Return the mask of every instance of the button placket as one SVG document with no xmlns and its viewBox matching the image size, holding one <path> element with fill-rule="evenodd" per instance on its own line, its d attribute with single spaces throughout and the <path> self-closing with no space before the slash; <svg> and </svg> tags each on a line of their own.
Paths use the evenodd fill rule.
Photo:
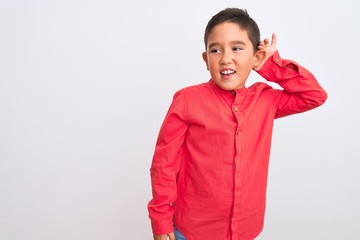
<svg viewBox="0 0 360 240">
<path fill-rule="evenodd" d="M 242 112 L 240 111 L 238 106 L 237 105 L 233 105 L 232 108 L 233 112 L 238 124 L 238 126 L 236 130 L 236 135 L 239 136 L 240 134 L 240 130 L 239 125 L 243 124 L 242 123 Z"/>
</svg>

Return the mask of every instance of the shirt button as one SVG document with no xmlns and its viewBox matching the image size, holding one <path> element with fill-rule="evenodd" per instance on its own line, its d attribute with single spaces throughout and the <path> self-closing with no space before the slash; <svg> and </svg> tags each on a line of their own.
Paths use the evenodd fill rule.
<svg viewBox="0 0 360 240">
<path fill-rule="evenodd" d="M 279 58 L 275 58 L 275 62 L 278 63 L 279 63 Z"/>
<path fill-rule="evenodd" d="M 237 112 L 238 112 L 238 108 L 237 107 L 233 107 L 233 110 Z"/>
</svg>

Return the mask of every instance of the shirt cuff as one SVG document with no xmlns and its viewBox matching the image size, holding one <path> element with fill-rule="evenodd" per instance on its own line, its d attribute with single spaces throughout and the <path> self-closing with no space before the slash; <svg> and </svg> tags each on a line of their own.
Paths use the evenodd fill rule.
<svg viewBox="0 0 360 240">
<path fill-rule="evenodd" d="M 271 71 L 274 65 L 274 64 L 279 66 L 280 68 L 282 65 L 282 60 L 280 56 L 278 51 L 276 51 L 264 64 L 257 72 L 262 76 L 264 76 L 270 71 Z"/>
<path fill-rule="evenodd" d="M 258 72 L 262 77 L 269 81 L 276 82 L 277 82 L 290 79 L 297 76 L 302 68 L 295 62 L 290 60 L 282 59 L 280 56 L 278 51 L 276 51 L 265 63 Z"/>
<path fill-rule="evenodd" d="M 163 220 L 151 220 L 152 229 L 154 234 L 156 235 L 160 235 L 167 234 L 173 232 L 174 232 L 173 222 L 172 219 L 165 219 Z"/>
</svg>

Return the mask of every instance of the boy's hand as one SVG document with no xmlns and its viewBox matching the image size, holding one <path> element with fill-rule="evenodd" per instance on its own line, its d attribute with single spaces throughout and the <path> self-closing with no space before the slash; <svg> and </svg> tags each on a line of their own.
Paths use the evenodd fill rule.
<svg viewBox="0 0 360 240">
<path fill-rule="evenodd" d="M 260 65 L 255 68 L 254 66 L 253 70 L 258 71 L 269 58 L 277 51 L 276 42 L 276 34 L 274 33 L 272 34 L 271 45 L 268 38 L 265 38 L 262 42 L 261 40 L 258 46 L 258 50 L 257 53 L 264 53 L 265 55 Z"/>
<path fill-rule="evenodd" d="M 175 240 L 175 236 L 173 232 L 168 234 L 162 235 L 156 235 L 152 236 L 154 237 L 154 240 L 168 240 L 168 236 L 169 238 L 169 240 Z"/>
</svg>

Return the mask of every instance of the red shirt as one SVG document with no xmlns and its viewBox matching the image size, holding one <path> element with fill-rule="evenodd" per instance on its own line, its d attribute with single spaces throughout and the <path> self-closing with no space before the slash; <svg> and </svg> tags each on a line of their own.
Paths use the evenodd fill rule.
<svg viewBox="0 0 360 240">
<path fill-rule="evenodd" d="M 147 204 L 154 234 L 165 234 L 173 231 L 173 223 L 188 240 L 253 240 L 261 231 L 263 227 L 266 197 L 266 190 L 271 139 L 274 119 L 292 114 L 307 111 L 320 105 L 326 100 L 327 95 L 310 72 L 294 62 L 281 59 L 278 53 L 275 53 L 258 72 L 265 79 L 278 83 L 284 90 L 274 89 L 264 83 L 256 83 L 250 87 L 232 91 L 221 90 L 213 81 L 185 88 L 176 93 L 160 130 L 151 167 L 153 199 Z"/>
</svg>

